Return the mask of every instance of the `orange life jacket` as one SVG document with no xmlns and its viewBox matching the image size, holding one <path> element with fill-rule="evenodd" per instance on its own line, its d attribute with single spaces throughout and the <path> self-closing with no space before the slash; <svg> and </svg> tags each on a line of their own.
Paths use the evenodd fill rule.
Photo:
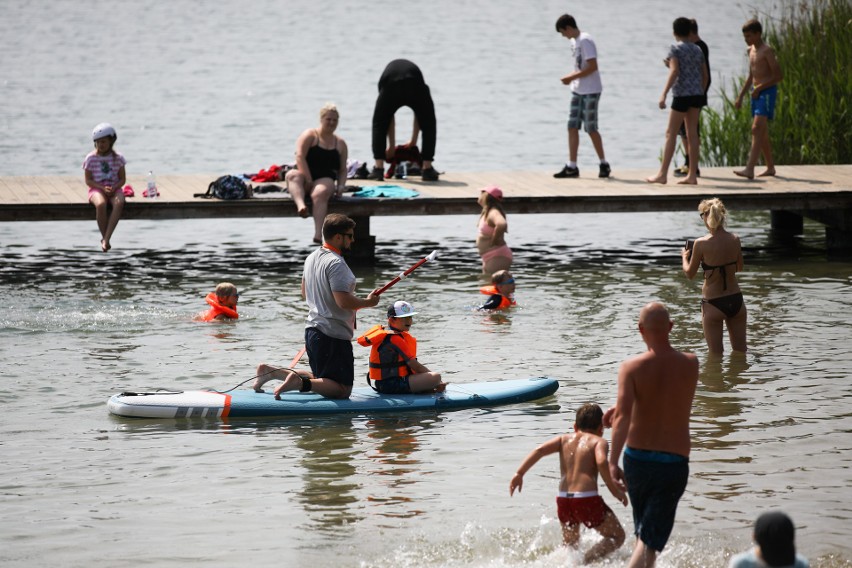
<svg viewBox="0 0 852 568">
<path fill-rule="evenodd" d="M 202 321 L 211 321 L 219 315 L 224 315 L 230 319 L 238 319 L 238 314 L 236 309 L 225 306 L 218 302 L 218 298 L 214 291 L 206 296 L 205 300 L 212 308 L 202 316 Z"/>
<path fill-rule="evenodd" d="M 369 361 L 369 379 L 377 381 L 389 378 L 405 377 L 412 373 L 406 362 L 416 357 L 416 339 L 408 333 L 387 329 L 381 325 L 375 325 L 357 339 L 358 343 L 363 346 L 371 346 L 371 351 Z"/>
<path fill-rule="evenodd" d="M 480 292 L 490 296 L 497 295 L 501 295 L 501 301 L 499 305 L 494 309 L 505 309 L 516 305 L 515 299 L 503 295 L 497 290 L 496 286 L 492 285 L 480 287 Z"/>
</svg>

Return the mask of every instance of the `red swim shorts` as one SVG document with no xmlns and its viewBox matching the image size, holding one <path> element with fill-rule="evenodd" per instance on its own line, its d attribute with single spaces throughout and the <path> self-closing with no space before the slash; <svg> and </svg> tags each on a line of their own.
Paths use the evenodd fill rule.
<svg viewBox="0 0 852 568">
<path fill-rule="evenodd" d="M 603 523 L 607 512 L 613 513 L 598 494 L 594 496 L 577 498 L 561 497 L 557 497 L 558 518 L 562 524 L 575 525 L 582 522 L 587 528 L 593 528 L 598 526 Z"/>
</svg>

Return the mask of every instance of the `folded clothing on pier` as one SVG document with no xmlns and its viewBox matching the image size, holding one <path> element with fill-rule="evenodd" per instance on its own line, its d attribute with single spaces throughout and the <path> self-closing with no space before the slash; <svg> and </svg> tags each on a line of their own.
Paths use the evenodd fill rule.
<svg viewBox="0 0 852 568">
<path fill-rule="evenodd" d="M 353 193 L 353 197 L 366 198 L 413 198 L 419 196 L 419 192 L 396 185 L 376 185 L 363 188 Z"/>
</svg>

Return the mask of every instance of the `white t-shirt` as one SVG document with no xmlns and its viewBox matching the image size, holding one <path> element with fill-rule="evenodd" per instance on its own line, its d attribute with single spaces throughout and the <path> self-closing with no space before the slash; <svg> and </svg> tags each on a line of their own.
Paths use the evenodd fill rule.
<svg viewBox="0 0 852 568">
<path fill-rule="evenodd" d="M 597 53 L 595 44 L 591 36 L 584 32 L 580 32 L 579 37 L 572 39 L 572 48 L 575 65 L 574 66 L 575 71 L 580 71 L 587 67 L 589 59 L 597 59 Z M 602 93 L 602 84 L 599 71 L 595 71 L 589 75 L 574 80 L 571 84 L 572 91 L 580 95 Z"/>
</svg>

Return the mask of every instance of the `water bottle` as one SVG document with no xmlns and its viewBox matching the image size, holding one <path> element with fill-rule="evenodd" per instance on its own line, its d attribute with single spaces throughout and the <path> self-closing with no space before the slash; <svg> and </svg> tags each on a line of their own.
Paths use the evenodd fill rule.
<svg viewBox="0 0 852 568">
<path fill-rule="evenodd" d="M 397 166 L 395 174 L 396 179 L 406 179 L 407 177 L 408 165 L 408 161 L 403 161 Z"/>
<path fill-rule="evenodd" d="M 152 171 L 149 171 L 147 178 L 147 187 L 146 191 L 145 196 L 149 198 L 154 198 L 158 196 L 158 192 L 154 175 Z"/>
</svg>

